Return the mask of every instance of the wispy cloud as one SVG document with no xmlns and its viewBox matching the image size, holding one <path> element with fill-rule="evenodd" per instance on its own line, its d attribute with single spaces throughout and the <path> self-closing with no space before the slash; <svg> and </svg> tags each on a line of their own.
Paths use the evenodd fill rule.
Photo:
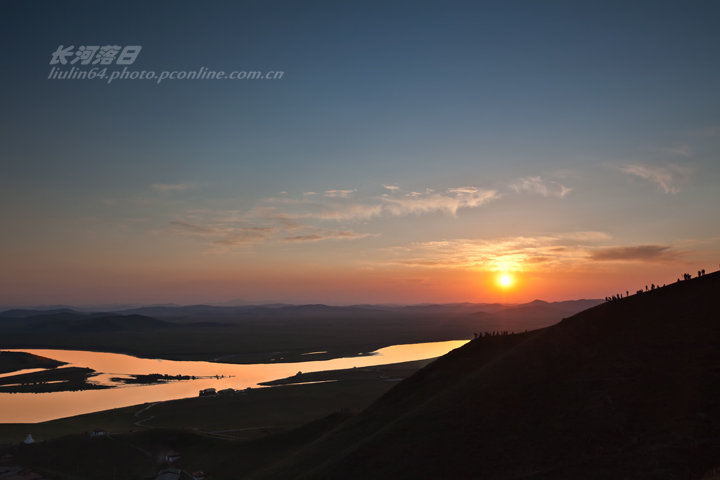
<svg viewBox="0 0 720 480">
<path fill-rule="evenodd" d="M 213 245 L 231 246 L 246 245 L 265 240 L 276 230 L 272 227 L 235 226 L 235 227 L 219 225 L 215 226 L 200 225 L 180 220 L 170 221 L 171 229 L 179 233 L 193 236 Z"/>
<path fill-rule="evenodd" d="M 324 196 L 334 198 L 346 198 L 350 197 L 351 194 L 356 191 L 355 189 L 351 189 L 343 190 L 336 189 L 334 190 L 327 190 L 324 192 Z"/>
<path fill-rule="evenodd" d="M 671 155 L 685 157 L 683 158 L 688 158 L 692 157 L 693 153 L 692 148 L 688 145 L 676 145 L 678 146 L 662 147 L 657 149 L 659 152 Z"/>
<path fill-rule="evenodd" d="M 581 231 L 548 235 L 508 237 L 493 239 L 458 239 L 415 243 L 405 246 L 388 248 L 389 259 L 385 263 L 422 268 L 448 268 L 477 269 L 495 271 L 530 271 L 540 269 L 546 270 L 560 268 L 564 269 L 585 268 L 588 264 L 588 260 L 597 261 L 660 263 L 680 261 L 690 251 L 680 251 L 668 245 L 652 245 L 610 246 L 602 245 L 612 237 L 605 232 L 589 231 Z"/>
<path fill-rule="evenodd" d="M 327 229 L 302 223 L 270 207 L 265 207 L 246 213 L 231 210 L 222 211 L 196 210 L 188 212 L 185 219 L 177 219 L 169 222 L 169 231 L 175 234 L 191 237 L 203 242 L 208 248 L 207 253 L 225 253 L 229 247 L 249 246 L 264 243 L 291 242 L 316 242 L 326 240 L 353 240 L 365 238 L 374 235 L 369 233 L 360 233 L 349 229 L 339 230 Z"/>
<path fill-rule="evenodd" d="M 348 230 L 332 231 L 334 230 L 322 230 L 315 233 L 300 235 L 288 236 L 283 238 L 284 241 L 291 242 L 313 242 L 325 240 L 350 240 L 364 238 L 372 235 L 365 233 L 359 233 Z"/>
<path fill-rule="evenodd" d="M 195 184 L 189 183 L 154 183 L 149 186 L 155 191 L 163 193 L 177 193 L 192 190 L 196 188 Z"/>
<path fill-rule="evenodd" d="M 382 205 L 375 203 L 361 203 L 349 201 L 341 198 L 328 198 L 318 197 L 316 198 L 289 199 L 285 201 L 275 198 L 265 199 L 267 203 L 275 205 L 256 207 L 249 211 L 247 216 L 255 218 L 279 218 L 308 221 L 314 220 L 327 221 L 364 221 L 382 215 Z"/>
<path fill-rule="evenodd" d="M 572 188 L 568 187 L 559 183 L 560 182 L 543 180 L 542 176 L 529 176 L 520 179 L 516 182 L 510 185 L 511 189 L 517 192 L 521 192 L 541 195 L 545 197 L 550 197 L 563 198 L 572 191 Z"/>
<path fill-rule="evenodd" d="M 399 216 L 412 214 L 417 215 L 438 212 L 455 216 L 461 208 L 476 208 L 501 197 L 496 190 L 484 190 L 472 187 L 449 188 L 446 193 L 426 193 L 412 192 L 404 196 L 382 195 L 383 210 L 393 216 Z"/>
<path fill-rule="evenodd" d="M 296 219 L 334 221 L 366 221 L 377 217 L 394 216 L 419 215 L 433 213 L 442 213 L 455 216 L 461 208 L 477 208 L 501 196 L 496 190 L 487 190 L 474 187 L 456 187 L 448 189 L 441 194 L 429 188 L 424 192 L 412 192 L 404 194 L 396 190 L 376 197 L 350 198 L 356 190 L 328 190 L 321 196 L 314 195 L 301 198 L 271 197 L 264 200 L 266 203 L 274 205 L 272 212 Z"/>
<path fill-rule="evenodd" d="M 670 164 L 662 166 L 635 163 L 619 166 L 620 170 L 625 173 L 655 183 L 660 190 L 667 194 L 677 194 L 680 190 L 679 185 L 688 178 L 690 171 L 690 167 L 674 164 Z"/>
<path fill-rule="evenodd" d="M 720 136 L 720 125 L 708 125 L 708 126 L 701 128 L 689 131 L 689 134 L 695 137 L 716 137 Z"/>
<path fill-rule="evenodd" d="M 560 238 L 564 240 L 574 241 L 580 243 L 584 243 L 584 244 L 603 241 L 609 240 L 612 238 L 610 234 L 600 231 L 580 231 L 576 232 L 567 232 L 562 234 Z"/>
<path fill-rule="evenodd" d="M 541 265 L 545 269 L 560 266 L 578 265 L 587 263 L 587 250 L 595 246 L 596 242 L 610 238 L 608 234 L 601 232 L 589 231 L 587 232 L 571 232 L 552 235 L 506 237 L 495 239 L 459 239 L 416 243 L 402 247 L 396 247 L 389 250 L 391 258 L 388 262 L 405 266 L 430 267 L 519 271 L 537 268 Z"/>
<path fill-rule="evenodd" d="M 366 222 L 375 218 L 430 214 L 436 213 L 454 216 L 462 209 L 476 208 L 500 197 L 498 191 L 481 189 L 473 186 L 462 186 L 448 189 L 441 193 L 428 189 L 424 192 L 402 193 L 399 188 L 382 195 L 365 197 L 357 195 L 357 189 L 335 190 L 324 190 L 322 194 L 306 192 L 298 198 L 287 195 L 270 197 L 260 200 L 257 205 L 247 210 L 223 210 L 201 209 L 189 210 L 173 219 L 169 224 L 171 232 L 195 238 L 213 246 L 226 246 L 281 242 L 315 242 L 329 240 L 356 240 L 376 235 L 368 232 L 359 232 L 344 223 Z M 327 221 L 336 224 L 336 228 L 328 228 Z"/>
<path fill-rule="evenodd" d="M 399 190 L 400 187 L 397 185 L 392 184 L 388 185 L 389 184 L 383 184 L 382 186 L 386 189 L 391 191 L 395 191 Z"/>
<path fill-rule="evenodd" d="M 670 246 L 662 245 L 639 245 L 637 246 L 627 246 L 600 248 L 590 252 L 590 258 L 594 260 L 605 261 L 662 261 L 676 259 L 677 252 L 673 252 Z"/>
</svg>

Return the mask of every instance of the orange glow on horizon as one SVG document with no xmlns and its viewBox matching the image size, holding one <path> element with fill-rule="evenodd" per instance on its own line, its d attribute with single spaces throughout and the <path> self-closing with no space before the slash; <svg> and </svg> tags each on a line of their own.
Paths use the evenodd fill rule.
<svg viewBox="0 0 720 480">
<path fill-rule="evenodd" d="M 31 269 L 10 263 L 10 274 L 0 281 L 0 305 L 62 304 L 67 305 L 146 304 L 168 303 L 187 304 L 226 302 L 235 299 L 256 303 L 323 303 L 332 305 L 370 303 L 403 303 L 506 302 L 521 303 L 538 299 L 553 301 L 583 298 L 602 298 L 609 293 L 638 289 L 651 282 L 657 284 L 672 283 L 687 265 L 637 264 L 630 271 L 625 264 L 598 265 L 592 262 L 567 268 L 480 268 L 387 266 L 371 268 L 346 267 L 333 265 L 314 265 L 310 268 L 304 265 L 266 262 L 261 266 L 215 265 L 212 257 L 206 265 L 180 264 L 148 272 L 135 265 L 109 265 L 94 269 L 85 269 L 72 265 L 46 266 L 42 269 Z M 512 277 L 512 286 L 502 288 L 497 279 L 504 272 Z M 703 266 L 711 270 L 707 261 Z"/>
</svg>

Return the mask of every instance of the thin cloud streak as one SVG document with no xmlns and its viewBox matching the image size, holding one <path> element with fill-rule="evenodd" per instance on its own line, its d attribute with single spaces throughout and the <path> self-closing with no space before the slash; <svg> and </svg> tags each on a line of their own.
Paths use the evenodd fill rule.
<svg viewBox="0 0 720 480">
<path fill-rule="evenodd" d="M 299 235 L 284 237 L 283 240 L 287 242 L 313 242 L 325 240 L 351 240 L 365 238 L 371 236 L 371 234 L 363 233 L 358 233 L 346 230 L 338 231 L 326 230 L 318 233 L 315 233 L 303 235 Z"/>
<path fill-rule="evenodd" d="M 587 249 L 593 247 L 596 242 L 608 239 L 609 235 L 603 232 L 588 231 L 586 232 L 570 232 L 553 235 L 507 237 L 489 240 L 479 239 L 459 239 L 416 243 L 402 247 L 396 247 L 389 250 L 390 259 L 387 263 L 407 266 L 476 269 L 499 271 L 521 271 L 535 269 L 539 264 L 544 269 L 562 266 L 571 266 L 587 263 Z"/>
<path fill-rule="evenodd" d="M 327 190 L 324 192 L 324 196 L 334 198 L 349 198 L 351 194 L 355 192 L 357 190 L 353 189 L 349 189 L 345 190 L 336 189 L 334 190 Z"/>
<path fill-rule="evenodd" d="M 692 148 L 688 145 L 677 145 L 679 146 L 666 147 L 662 147 L 658 149 L 660 152 L 683 157 L 688 158 L 692 157 L 693 153 Z"/>
<path fill-rule="evenodd" d="M 403 195 L 397 190 L 375 197 L 350 201 L 349 196 L 357 190 L 328 190 L 322 197 L 305 193 L 302 198 L 271 197 L 264 199 L 266 203 L 285 206 L 283 210 L 276 208 L 273 212 L 295 219 L 337 221 L 364 221 L 383 216 L 400 216 L 439 213 L 456 216 L 461 209 L 477 208 L 502 196 L 495 190 L 486 190 L 473 187 L 457 187 L 448 189 L 445 193 L 436 193 L 431 188 L 423 192 L 411 192 Z"/>
<path fill-rule="evenodd" d="M 588 259 L 595 261 L 613 261 L 659 263 L 678 261 L 686 252 L 677 251 L 666 245 L 602 246 L 597 244 L 606 241 L 612 237 L 604 232 L 586 231 L 588 232 L 570 232 L 553 235 L 507 237 L 492 240 L 466 239 L 421 242 L 402 247 L 389 248 L 390 260 L 386 263 L 414 267 L 428 267 L 474 269 L 497 271 L 523 271 L 560 268 L 585 268 L 588 264 Z"/>
<path fill-rule="evenodd" d="M 676 194 L 680 191 L 679 184 L 689 176 L 690 168 L 675 164 L 669 164 L 665 166 L 656 166 L 638 163 L 628 164 L 619 167 L 621 171 L 629 175 L 637 177 L 655 183 L 660 190 L 667 194 Z"/>
<path fill-rule="evenodd" d="M 590 253 L 590 258 L 594 260 L 603 261 L 664 261 L 676 259 L 677 252 L 673 252 L 670 246 L 662 245 L 639 245 L 637 246 L 628 246 L 601 248 Z"/>
<path fill-rule="evenodd" d="M 178 183 L 174 184 L 164 183 L 154 183 L 149 186 L 154 190 L 163 193 L 177 193 L 184 192 L 195 189 L 197 187 L 191 183 Z"/>
<path fill-rule="evenodd" d="M 171 229 L 178 233 L 196 237 L 212 245 L 233 246 L 246 245 L 266 240 L 275 231 L 275 227 L 256 227 L 252 226 L 244 227 L 212 226 L 200 225 L 185 221 L 179 220 L 169 222 Z"/>
<path fill-rule="evenodd" d="M 394 216 L 411 215 L 418 215 L 438 212 L 456 216 L 459 210 L 465 208 L 476 208 L 501 197 L 496 190 L 481 190 L 474 187 L 460 187 L 448 189 L 446 194 L 439 194 L 435 193 L 423 194 L 415 192 L 402 197 L 386 195 L 382 197 L 384 204 L 383 210 Z"/>
<path fill-rule="evenodd" d="M 510 185 L 510 188 L 516 192 L 521 193 L 539 194 L 544 197 L 550 197 L 563 198 L 570 193 L 573 189 L 554 181 L 544 181 L 541 176 L 530 176 L 519 179 L 516 183 Z"/>
</svg>

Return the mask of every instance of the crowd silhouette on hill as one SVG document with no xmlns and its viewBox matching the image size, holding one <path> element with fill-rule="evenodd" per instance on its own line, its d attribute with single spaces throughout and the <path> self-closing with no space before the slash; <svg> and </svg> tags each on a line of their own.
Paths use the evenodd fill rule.
<svg viewBox="0 0 720 480">
<path fill-rule="evenodd" d="M 475 339 L 482 338 L 502 336 L 514 335 L 519 332 L 505 330 L 501 331 L 493 331 L 491 332 L 487 331 L 479 333 L 475 332 L 474 337 Z M 527 333 L 526 329 L 523 333 Z"/>
<path fill-rule="evenodd" d="M 605 297 L 605 301 L 608 302 L 615 301 L 630 296 L 629 291 L 626 290 L 624 297 L 621 291 L 617 294 Z M 649 287 L 645 284 L 645 289 L 640 289 L 636 291 L 636 294 L 642 294 L 640 293 L 656 290 L 662 287 L 658 284 L 651 283 Z M 690 273 L 682 273 L 683 281 L 689 280 L 693 278 Z M 697 278 L 701 277 L 705 275 L 705 268 L 697 271 Z M 677 282 L 679 282 L 682 280 L 678 277 Z M 663 287 L 667 286 L 664 283 L 662 286 Z"/>
</svg>

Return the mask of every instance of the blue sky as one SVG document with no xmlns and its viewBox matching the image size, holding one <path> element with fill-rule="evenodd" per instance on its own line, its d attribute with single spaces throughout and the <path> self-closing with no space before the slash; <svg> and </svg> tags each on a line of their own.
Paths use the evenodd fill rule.
<svg viewBox="0 0 720 480">
<path fill-rule="evenodd" d="M 720 35 L 716 26 L 720 5 L 713 2 L 381 2 L 130 2 L 113 4 L 3 1 L 0 28 L 5 46 L 0 137 L 3 262 L 13 280 L 4 279 L 2 303 L 191 302 L 236 298 L 334 302 L 483 300 L 500 296 L 485 280 L 500 270 L 513 271 L 522 282 L 511 298 L 600 296 L 624 277 L 631 286 L 647 277 L 671 281 L 681 271 L 717 265 L 720 231 L 717 213 L 720 133 Z M 48 80 L 50 56 L 58 45 L 143 45 L 133 69 L 158 71 L 194 69 L 284 71 L 281 80 L 116 81 Z"/>
</svg>

